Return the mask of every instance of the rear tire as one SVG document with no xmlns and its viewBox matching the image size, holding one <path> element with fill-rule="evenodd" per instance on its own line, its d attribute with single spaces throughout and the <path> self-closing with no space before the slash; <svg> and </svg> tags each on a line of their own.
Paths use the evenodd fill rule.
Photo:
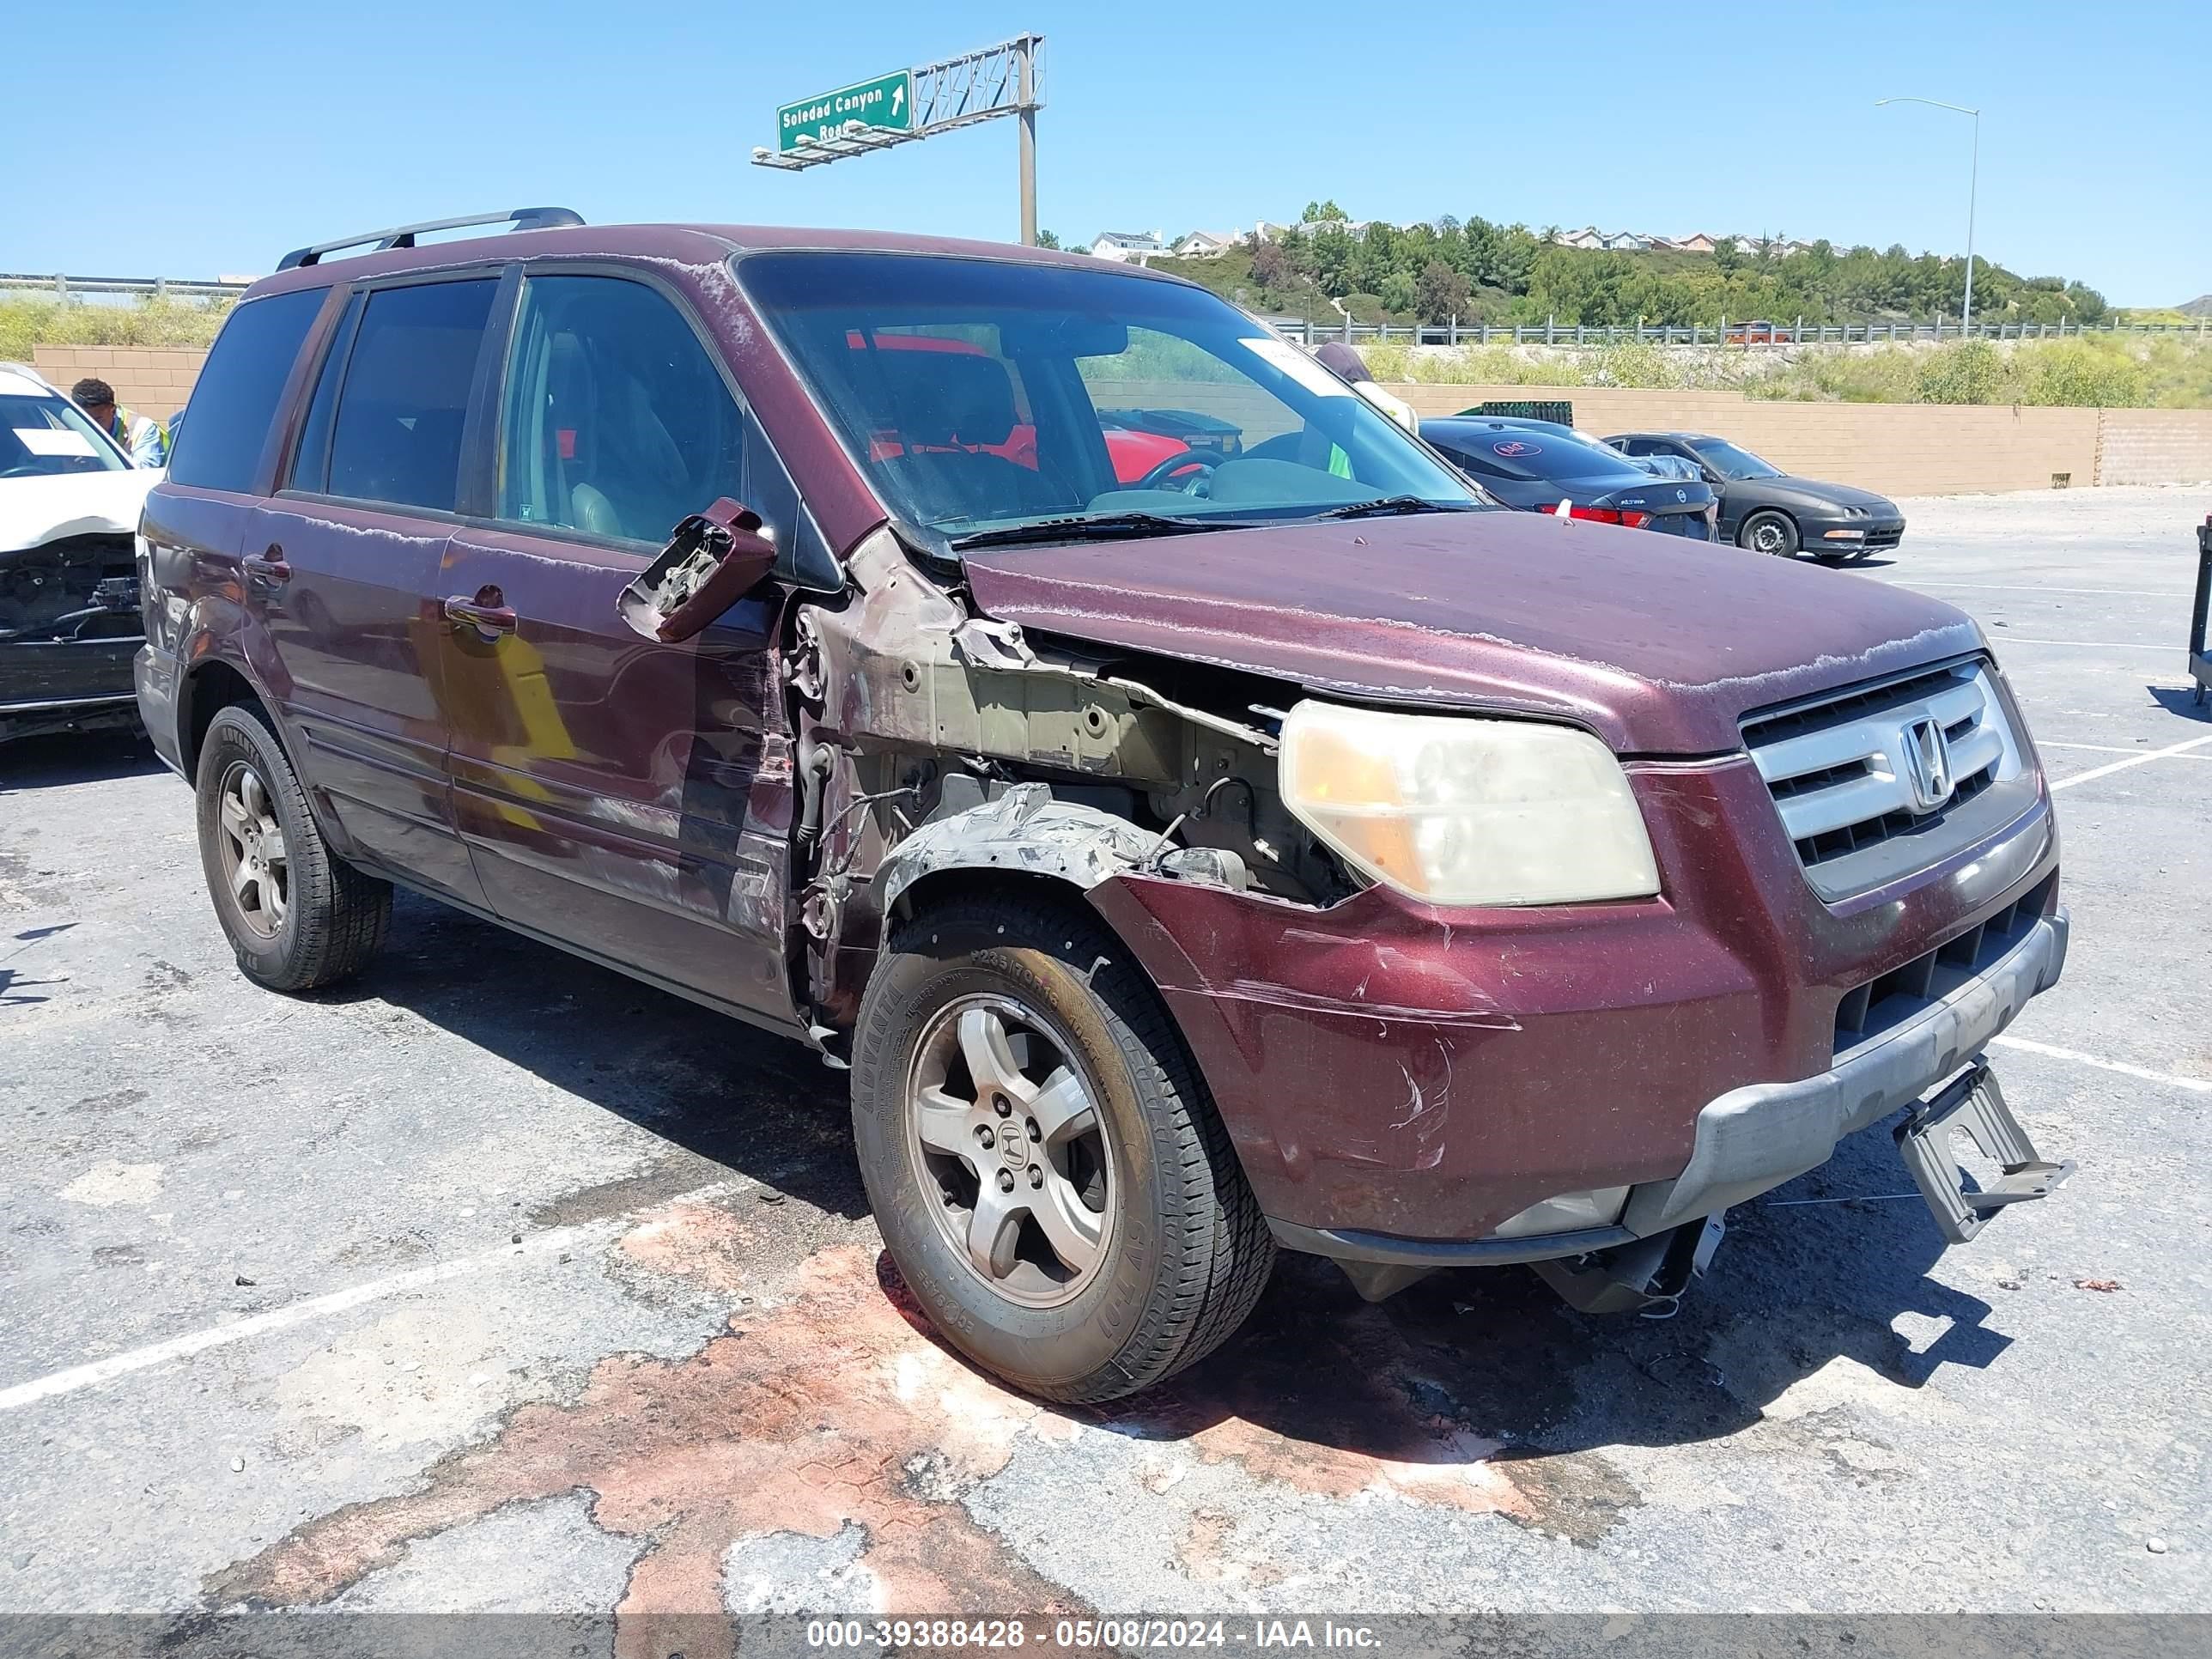
<svg viewBox="0 0 2212 1659">
<path fill-rule="evenodd" d="M 1753 514 L 1741 526 L 1738 537 L 1739 546 L 1760 554 L 1784 558 L 1796 558 L 1801 548 L 1797 526 L 1784 514 L 1769 510 Z"/>
<path fill-rule="evenodd" d="M 1115 938 L 1079 910 L 1023 895 L 952 899 L 901 927 L 868 984 L 855 1036 L 853 1096 L 859 1162 L 878 1223 L 901 1273 L 941 1334 L 975 1363 L 1039 1397 L 1070 1403 L 1109 1401 L 1153 1384 L 1212 1352 L 1243 1323 L 1266 1286 L 1274 1245 L 1210 1099 L 1152 985 Z"/>
<path fill-rule="evenodd" d="M 387 931 L 392 896 L 389 884 L 362 874 L 337 857 L 324 842 L 284 750 L 257 708 L 234 703 L 218 711 L 207 729 L 197 766 L 198 828 L 204 875 L 218 920 L 246 977 L 272 990 L 299 993 L 333 983 L 357 972 L 380 948 Z"/>
</svg>

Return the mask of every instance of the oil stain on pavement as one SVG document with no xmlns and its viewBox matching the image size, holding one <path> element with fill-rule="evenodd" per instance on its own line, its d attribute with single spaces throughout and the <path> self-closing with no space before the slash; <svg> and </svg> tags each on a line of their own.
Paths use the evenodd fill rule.
<svg viewBox="0 0 2212 1659">
<path fill-rule="evenodd" d="M 836 1243 L 805 1259 L 773 1304 L 739 1298 L 747 1224 L 712 1206 L 676 1203 L 643 1217 L 617 1247 L 619 1272 L 680 1277 L 738 1302 L 726 1331 L 681 1361 L 620 1353 L 601 1359 L 573 1402 L 518 1406 L 489 1442 L 451 1453 L 428 1468 L 420 1489 L 337 1509 L 205 1581 L 210 1606 L 305 1607 L 327 1603 L 423 1540 L 514 1505 L 584 1492 L 598 1528 L 643 1546 L 616 1611 L 629 1647 L 655 1625 L 721 1609 L 724 1561 L 736 1544 L 774 1534 L 860 1541 L 852 1567 L 877 1605 L 909 1613 L 1018 1607 L 1042 1613 L 1081 1609 L 1080 1596 L 1037 1573 L 1006 1540 L 975 1520 L 963 1500 L 1009 1464 L 1018 1443 L 1066 1443 L 1101 1431 L 1133 1443 L 1172 1443 L 1206 1465 L 1233 1464 L 1262 1492 L 1273 1487 L 1346 1503 L 1396 1502 L 1484 1516 L 1592 1541 L 1639 1498 L 1595 1453 L 1535 1455 L 1483 1429 L 1485 1377 L 1460 1358 L 1448 1303 L 1366 1307 L 1297 1269 L 1284 1272 L 1248 1331 L 1185 1376 L 1121 1407 L 1051 1408 L 1005 1389 L 939 1345 L 886 1258 L 863 1243 Z M 1256 1588 L 1270 1581 L 1265 1559 L 1224 1567 L 1234 1550 L 1234 1522 L 1200 1513 L 1182 1541 L 1177 1562 L 1194 1586 L 1233 1576 Z"/>
</svg>

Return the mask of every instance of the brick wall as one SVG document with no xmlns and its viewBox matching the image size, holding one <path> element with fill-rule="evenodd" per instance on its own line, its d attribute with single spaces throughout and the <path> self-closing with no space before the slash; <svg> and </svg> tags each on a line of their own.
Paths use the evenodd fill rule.
<svg viewBox="0 0 2212 1659">
<path fill-rule="evenodd" d="M 2100 482 L 2108 483 L 2212 483 L 2212 412 L 2194 410 L 2116 409 L 2102 410 Z"/>
<path fill-rule="evenodd" d="M 1768 402 L 1725 392 L 1401 385 L 1392 388 L 1425 416 L 1455 412 L 1473 404 L 1498 399 L 1565 398 L 1572 402 L 1577 426 L 1602 435 L 1627 429 L 1688 429 L 1728 437 L 1788 471 L 1901 496 L 2051 488 L 2054 475 L 2067 474 L 2074 488 L 2096 483 L 2100 411 L 2094 409 Z M 2212 446 L 2212 411 L 2106 411 L 2106 415 L 2175 414 Z M 2104 482 L 2179 482 L 2180 478 L 2133 477 Z"/>
<path fill-rule="evenodd" d="M 112 384 L 122 405 L 137 413 L 162 419 L 183 407 L 207 354 L 200 349 L 113 346 L 42 346 L 33 349 L 33 368 L 66 394 L 76 380 L 90 375 Z"/>
</svg>

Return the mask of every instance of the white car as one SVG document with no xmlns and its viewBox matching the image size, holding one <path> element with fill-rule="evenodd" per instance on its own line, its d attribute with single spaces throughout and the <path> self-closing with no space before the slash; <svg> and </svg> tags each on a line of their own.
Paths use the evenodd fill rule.
<svg viewBox="0 0 2212 1659">
<path fill-rule="evenodd" d="M 22 364 L 0 363 L 0 743 L 37 732 L 130 726 L 136 719 L 132 663 L 143 638 L 133 542 L 146 493 L 161 473 L 132 466 L 130 458 L 57 389 Z"/>
</svg>

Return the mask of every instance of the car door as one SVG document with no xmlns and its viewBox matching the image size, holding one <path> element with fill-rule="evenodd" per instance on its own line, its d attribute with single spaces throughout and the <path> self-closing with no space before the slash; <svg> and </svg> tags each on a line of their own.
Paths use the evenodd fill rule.
<svg viewBox="0 0 2212 1659">
<path fill-rule="evenodd" d="M 774 592 L 746 597 L 708 629 L 680 645 L 647 641 L 620 620 L 616 601 L 684 517 L 725 496 L 746 500 L 748 418 L 704 337 L 675 295 L 642 277 L 554 270 L 527 276 L 514 305 L 483 517 L 455 532 L 441 572 L 452 786 L 456 813 L 489 903 L 504 921 L 710 1000 L 785 1023 L 795 1017 L 784 957 L 793 752 L 784 722 L 776 648 L 782 599 Z"/>
<path fill-rule="evenodd" d="M 270 686 L 295 740 L 294 761 L 346 851 L 448 898 L 480 908 L 483 894 L 453 818 L 443 763 L 448 733 L 439 678 L 446 622 L 432 598 L 457 515 L 464 441 L 499 274 L 481 270 L 457 276 L 398 282 L 354 293 L 325 353 L 283 487 L 255 513 L 240 563 L 277 666 Z"/>
</svg>

